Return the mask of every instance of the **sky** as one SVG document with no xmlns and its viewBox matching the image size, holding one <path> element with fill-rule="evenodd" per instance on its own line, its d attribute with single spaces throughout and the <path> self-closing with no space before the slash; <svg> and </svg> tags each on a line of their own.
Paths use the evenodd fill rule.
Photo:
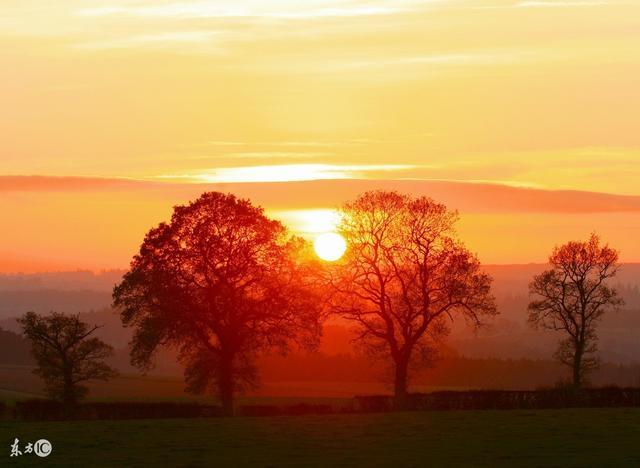
<svg viewBox="0 0 640 468">
<path fill-rule="evenodd" d="M 220 0 L 129 1 L 79 0 L 3 0 L 0 21 L 0 209 L 4 213 L 0 235 L 0 272 L 77 268 L 124 268 L 147 230 L 170 215 L 171 207 L 210 189 L 232 190 L 250 197 L 297 232 L 308 235 L 332 228 L 334 208 L 359 192 L 379 185 L 437 197 L 461 212 L 460 235 L 483 261 L 493 263 L 543 262 L 554 245 L 573 238 L 586 238 L 594 229 L 620 251 L 624 261 L 640 261 L 639 179 L 640 141 L 640 1 L 412 0 Z"/>
</svg>

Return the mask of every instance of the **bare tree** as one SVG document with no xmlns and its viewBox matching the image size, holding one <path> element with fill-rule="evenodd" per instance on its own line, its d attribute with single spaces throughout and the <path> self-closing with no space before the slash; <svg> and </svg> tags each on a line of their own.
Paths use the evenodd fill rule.
<svg viewBox="0 0 640 468">
<path fill-rule="evenodd" d="M 320 303 L 315 296 L 310 271 L 314 268 L 304 240 L 289 235 L 282 224 L 265 216 L 262 209 L 228 194 L 209 192 L 188 205 L 175 207 L 170 224 L 162 223 L 148 233 L 121 284 L 114 289 L 114 305 L 120 309 L 123 324 L 135 327 L 131 353 L 132 363 L 146 369 L 152 364 L 152 357 L 159 346 L 166 345 L 178 349 L 181 362 L 185 365 L 185 376 L 188 390 L 197 393 L 213 390 L 217 393 L 227 414 L 233 414 L 234 395 L 246 387 L 255 385 L 257 376 L 254 360 L 259 352 L 272 348 L 284 350 L 295 340 L 311 348 L 317 343 L 320 331 Z"/>
<path fill-rule="evenodd" d="M 607 280 L 615 276 L 619 268 L 618 261 L 618 252 L 607 245 L 601 246 L 599 237 L 594 233 L 586 243 L 573 241 L 555 248 L 549 259 L 550 269 L 534 277 L 529 286 L 530 294 L 534 298 L 529 305 L 529 321 L 532 326 L 563 332 L 566 336 L 560 342 L 554 357 L 572 369 L 573 387 L 578 388 L 584 385 L 586 374 L 598 367 L 596 326 L 606 311 L 620 307 L 623 303 L 616 290 L 607 285 Z"/>
<path fill-rule="evenodd" d="M 481 323 L 481 317 L 497 314 L 494 300 L 490 293 L 491 278 L 481 271 L 480 262 L 455 237 L 454 224 L 457 219 L 456 213 L 426 197 L 414 198 L 394 192 L 374 191 L 365 193 L 343 207 L 340 231 L 347 241 L 349 248 L 343 260 L 335 266 L 333 308 L 334 312 L 355 323 L 360 331 L 358 339 L 368 349 L 390 357 L 394 366 L 394 387 L 397 404 L 402 406 L 406 400 L 410 364 L 417 359 L 432 357 L 435 343 L 449 331 L 448 323 L 458 317 L 463 317 L 478 327 Z"/>
<path fill-rule="evenodd" d="M 99 327 L 86 324 L 76 315 L 67 315 L 55 312 L 46 316 L 39 315 L 33 312 L 28 312 L 18 320 L 26 337 L 31 341 L 33 355 L 38 365 L 34 372 L 44 380 L 47 392 L 50 397 L 62 401 L 68 410 L 77 404 L 79 400 L 87 394 L 88 388 L 81 383 L 92 380 L 106 380 L 113 377 L 118 373 L 103 361 L 113 354 L 113 348 L 96 337 L 90 337 Z"/>
</svg>

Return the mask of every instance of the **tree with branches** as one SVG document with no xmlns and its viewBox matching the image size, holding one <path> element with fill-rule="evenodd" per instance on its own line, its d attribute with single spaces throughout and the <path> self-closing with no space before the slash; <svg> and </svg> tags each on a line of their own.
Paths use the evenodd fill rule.
<svg viewBox="0 0 640 468">
<path fill-rule="evenodd" d="M 281 223 L 266 217 L 262 209 L 230 194 L 209 192 L 185 206 L 176 206 L 170 223 L 163 223 L 149 231 L 122 282 L 113 290 L 114 305 L 121 310 L 123 325 L 135 327 L 131 353 L 132 363 L 142 368 L 151 367 L 153 355 L 159 346 L 166 345 L 178 349 L 180 361 L 184 364 L 187 390 L 196 393 L 213 391 L 219 396 L 226 414 L 232 415 L 236 393 L 256 384 L 255 358 L 262 351 L 278 349 L 284 352 L 294 342 L 309 348 L 316 346 L 319 339 L 321 311 L 313 274 L 315 264 L 305 240 L 290 235 Z"/>
<path fill-rule="evenodd" d="M 103 361 L 113 354 L 113 348 L 98 338 L 92 336 L 99 326 L 91 326 L 81 320 L 78 315 L 70 315 L 54 312 L 49 315 L 39 315 L 33 312 L 28 312 L 18 320 L 26 337 L 31 341 L 32 353 L 38 365 L 34 372 L 44 380 L 47 393 L 51 398 L 61 401 L 67 410 L 71 410 L 89 391 L 83 383 L 92 380 L 107 380 L 117 375 L 116 371 Z"/>
<path fill-rule="evenodd" d="M 596 327 L 605 312 L 619 308 L 623 303 L 616 290 L 607 284 L 608 280 L 614 277 L 619 269 L 618 252 L 607 245 L 601 245 L 599 237 L 593 233 L 587 242 L 572 241 L 555 248 L 549 259 L 550 269 L 534 277 L 529 286 L 530 294 L 533 299 L 528 306 L 529 322 L 532 326 L 561 332 L 566 336 L 560 341 L 555 357 L 563 364 L 572 368 L 572 381 L 574 388 L 579 389 L 586 383 L 586 375 L 598 367 Z"/>
<path fill-rule="evenodd" d="M 359 332 L 357 338 L 368 350 L 391 358 L 394 370 L 394 391 L 398 407 L 406 403 L 409 373 L 412 363 L 418 365 L 433 358 L 439 339 L 450 331 L 448 323 L 462 316 L 476 326 L 480 326 L 484 317 L 497 314 L 494 300 L 490 292 L 491 278 L 481 270 L 480 262 L 456 237 L 454 226 L 458 214 L 426 197 L 413 198 L 396 192 L 373 191 L 365 193 L 342 208 L 342 220 L 338 231 L 347 239 L 348 249 L 342 261 L 337 264 L 332 275 L 333 294 L 332 307 L 334 312 L 355 323 Z"/>
</svg>

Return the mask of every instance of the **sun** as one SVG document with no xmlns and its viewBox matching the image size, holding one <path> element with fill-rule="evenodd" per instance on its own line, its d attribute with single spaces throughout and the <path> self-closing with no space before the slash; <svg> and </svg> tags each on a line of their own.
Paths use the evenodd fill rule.
<svg viewBox="0 0 640 468">
<path fill-rule="evenodd" d="M 345 239 L 338 233 L 331 232 L 319 235 L 314 242 L 314 248 L 317 255 L 322 259 L 326 261 L 335 261 L 341 258 L 347 248 Z"/>
</svg>

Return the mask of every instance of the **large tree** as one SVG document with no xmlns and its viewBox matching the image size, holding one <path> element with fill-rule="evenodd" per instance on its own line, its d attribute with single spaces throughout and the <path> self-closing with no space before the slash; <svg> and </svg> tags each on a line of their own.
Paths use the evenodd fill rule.
<svg viewBox="0 0 640 468">
<path fill-rule="evenodd" d="M 103 361 L 113 354 L 113 348 L 96 337 L 90 336 L 100 327 L 87 325 L 76 315 L 70 315 L 54 312 L 49 315 L 39 315 L 33 312 L 28 312 L 18 320 L 26 337 L 30 340 L 37 367 L 34 372 L 44 380 L 47 393 L 50 397 L 62 401 L 68 410 L 73 408 L 81 398 L 89 391 L 83 383 L 92 380 L 106 380 L 116 375 L 116 371 Z"/>
<path fill-rule="evenodd" d="M 529 286 L 530 293 L 533 298 L 529 305 L 529 321 L 533 326 L 562 332 L 565 336 L 560 342 L 555 355 L 558 360 L 572 369 L 573 387 L 578 388 L 584 385 L 586 373 L 598 367 L 596 326 L 605 312 L 621 306 L 623 302 L 616 290 L 607 285 L 607 280 L 615 276 L 619 268 L 618 261 L 618 252 L 607 245 L 601 245 L 597 235 L 593 234 L 587 242 L 572 241 L 555 248 L 549 259 L 550 269 L 534 277 Z"/>
<path fill-rule="evenodd" d="M 197 393 L 213 390 L 217 393 L 227 414 L 233 414 L 234 393 L 254 384 L 257 376 L 254 361 L 258 353 L 270 348 L 285 350 L 293 341 L 313 347 L 317 342 L 320 331 L 320 306 L 312 280 L 314 267 L 305 241 L 289 235 L 281 223 L 266 217 L 262 209 L 230 194 L 208 192 L 187 206 L 176 206 L 170 223 L 162 223 L 148 233 L 121 284 L 114 289 L 114 305 L 120 309 L 123 324 L 136 327 L 132 342 L 132 363 L 144 368 L 151 366 L 153 354 L 161 344 L 177 348 L 184 367 L 187 390 Z"/>
<path fill-rule="evenodd" d="M 344 205 L 339 230 L 347 241 L 349 247 L 343 259 L 335 267 L 333 309 L 341 316 L 356 323 L 360 332 L 358 338 L 368 349 L 390 357 L 394 368 L 394 387 L 397 404 L 402 406 L 406 400 L 410 365 L 433 357 L 434 346 L 440 337 L 448 333 L 448 321 L 463 317 L 478 326 L 483 316 L 497 313 L 490 291 L 491 278 L 482 271 L 478 259 L 465 248 L 455 235 L 454 224 L 457 219 L 456 213 L 426 197 L 414 198 L 394 192 L 374 191 L 365 193 L 354 201 Z"/>
</svg>

